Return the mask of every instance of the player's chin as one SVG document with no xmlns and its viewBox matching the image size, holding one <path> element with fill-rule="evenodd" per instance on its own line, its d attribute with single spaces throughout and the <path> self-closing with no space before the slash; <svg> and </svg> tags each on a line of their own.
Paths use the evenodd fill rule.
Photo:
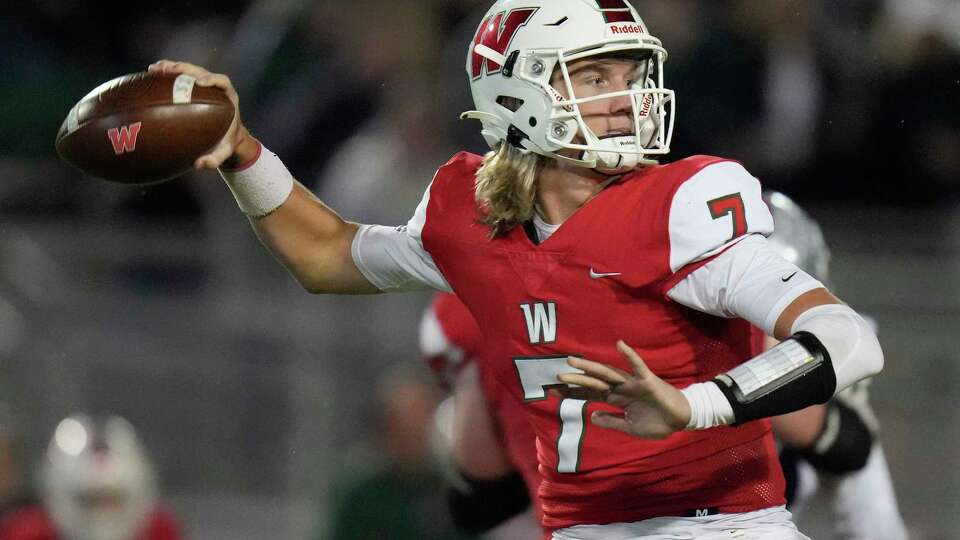
<svg viewBox="0 0 960 540">
<path fill-rule="evenodd" d="M 624 166 L 614 167 L 614 168 L 598 166 L 593 169 L 604 175 L 608 176 L 612 176 L 625 174 L 633 170 L 636 167 L 633 165 L 622 165 Z"/>
<path fill-rule="evenodd" d="M 609 152 L 600 153 L 594 170 L 606 176 L 622 175 L 632 171 L 637 165 L 637 160 L 631 156 Z"/>
</svg>

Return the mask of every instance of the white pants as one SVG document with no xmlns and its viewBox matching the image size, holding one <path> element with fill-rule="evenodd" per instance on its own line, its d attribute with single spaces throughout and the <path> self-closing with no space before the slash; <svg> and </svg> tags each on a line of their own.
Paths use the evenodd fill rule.
<svg viewBox="0 0 960 540">
<path fill-rule="evenodd" d="M 806 529 L 819 538 L 838 540 L 907 540 L 909 535 L 898 508 L 889 470 L 881 445 L 875 443 L 865 468 L 858 471 L 838 476 L 824 474 L 820 475 L 805 461 L 798 461 L 798 495 L 792 508 L 794 517 L 798 523 L 807 524 Z M 829 516 L 829 527 L 816 521 L 824 521 L 824 515 Z"/>
<path fill-rule="evenodd" d="M 800 532 L 792 521 L 790 512 L 781 506 L 746 513 L 722 514 L 700 517 L 661 517 L 630 523 L 614 523 L 602 525 L 579 525 L 558 530 L 553 535 L 553 540 L 771 540 L 811 540 Z"/>
</svg>

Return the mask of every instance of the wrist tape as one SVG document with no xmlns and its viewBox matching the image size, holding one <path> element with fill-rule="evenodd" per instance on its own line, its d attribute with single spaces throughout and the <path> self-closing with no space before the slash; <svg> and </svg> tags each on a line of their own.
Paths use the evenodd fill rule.
<svg viewBox="0 0 960 540">
<path fill-rule="evenodd" d="M 256 218 L 263 217 L 274 211 L 286 201 L 293 189 L 294 179 L 281 160 L 258 142 L 258 151 L 254 159 L 237 169 L 220 169 L 219 172 L 234 196 L 240 209 L 248 216 Z"/>
</svg>

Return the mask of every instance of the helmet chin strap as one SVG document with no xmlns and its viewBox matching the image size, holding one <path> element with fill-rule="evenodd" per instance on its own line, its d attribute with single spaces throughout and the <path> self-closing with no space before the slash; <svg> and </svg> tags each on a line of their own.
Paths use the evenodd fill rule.
<svg viewBox="0 0 960 540">
<path fill-rule="evenodd" d="M 657 135 L 658 123 L 655 116 L 647 116 L 640 121 L 639 137 L 635 137 L 633 134 L 608 137 L 601 139 L 588 130 L 585 136 L 589 145 L 598 149 L 583 152 L 583 161 L 595 161 L 594 169 L 604 174 L 613 174 L 622 173 L 641 165 L 647 166 L 657 164 L 656 160 L 645 158 L 641 150 L 651 143 Z"/>
<path fill-rule="evenodd" d="M 589 145 L 599 149 L 585 151 L 582 158 L 586 161 L 595 161 L 597 169 L 611 169 L 616 170 L 637 165 L 637 161 L 640 156 L 633 152 L 637 151 L 636 138 L 632 135 L 624 135 L 598 139 L 590 133 L 587 140 L 592 139 Z"/>
</svg>

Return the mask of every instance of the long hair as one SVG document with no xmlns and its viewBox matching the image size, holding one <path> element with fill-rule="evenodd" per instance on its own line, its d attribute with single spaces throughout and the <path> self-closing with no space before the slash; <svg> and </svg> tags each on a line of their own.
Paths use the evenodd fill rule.
<svg viewBox="0 0 960 540">
<path fill-rule="evenodd" d="M 491 228 L 490 238 L 505 235 L 516 226 L 532 218 L 534 212 L 537 187 L 537 178 L 545 163 L 545 158 L 532 152 L 525 153 L 507 142 L 501 142 L 497 149 L 486 154 L 476 175 L 475 190 L 475 198 L 481 210 L 480 222 Z"/>
</svg>

